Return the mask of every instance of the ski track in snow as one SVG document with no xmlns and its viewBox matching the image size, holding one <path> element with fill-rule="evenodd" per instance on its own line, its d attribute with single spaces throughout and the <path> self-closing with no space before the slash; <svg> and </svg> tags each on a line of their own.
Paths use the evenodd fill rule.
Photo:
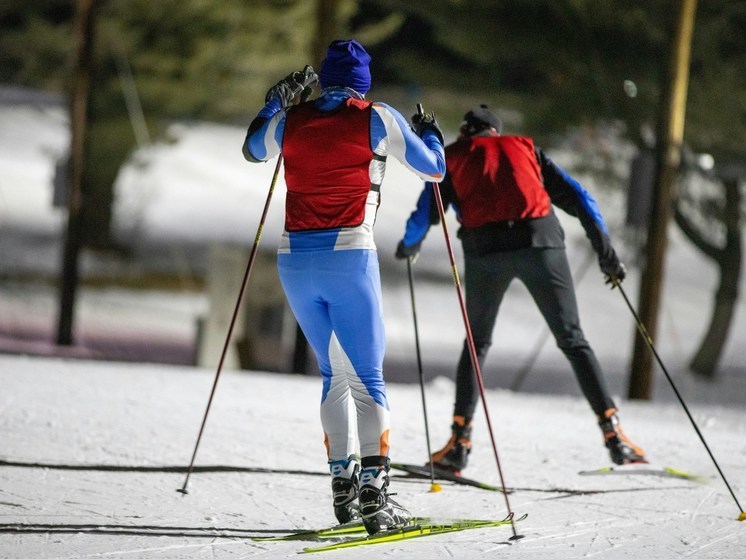
<svg viewBox="0 0 746 559">
<path fill-rule="evenodd" d="M 0 465 L 0 554 L 2 558 L 64 559 L 76 557 L 181 558 L 291 557 L 310 542 L 252 542 L 250 537 L 333 525 L 334 521 L 318 412 L 319 380 L 314 378 L 228 370 L 221 377 L 195 465 L 226 465 L 229 471 L 194 471 L 185 497 L 176 491 L 184 483 L 184 473 L 157 468 L 188 463 L 214 373 L 210 370 L 147 364 L 133 365 L 0 355 L 0 432 L 3 438 L 0 459 L 14 465 Z M 707 484 L 640 475 L 578 476 L 580 469 L 605 465 L 607 457 L 595 427 L 578 398 L 525 395 L 489 390 L 487 394 L 495 422 L 512 510 L 529 517 L 515 525 L 523 540 L 510 542 L 510 527 L 490 528 L 328 553 L 330 557 L 472 558 L 491 553 L 517 558 L 611 557 L 615 558 L 737 557 L 746 543 L 746 525 L 736 522 L 735 506 L 693 432 L 676 406 L 636 402 L 627 404 L 628 430 L 642 435 L 661 461 L 710 478 Z M 408 479 L 395 472 L 390 488 L 415 515 L 439 518 L 502 518 L 506 513 L 503 495 L 470 487 L 443 483 L 441 493 L 429 493 L 429 479 Z M 392 440 L 395 462 L 420 463 L 426 452 L 419 386 L 389 384 L 392 407 Z M 696 415 L 709 418 L 703 432 L 738 494 L 744 487 L 746 447 L 737 410 L 700 406 Z M 468 476 L 493 484 L 499 483 L 484 421 L 477 421 Z M 440 379 L 425 386 L 432 423 L 441 437 L 451 404 L 451 383 Z M 559 423 L 564 429 L 550 438 L 545 433 Z"/>
</svg>

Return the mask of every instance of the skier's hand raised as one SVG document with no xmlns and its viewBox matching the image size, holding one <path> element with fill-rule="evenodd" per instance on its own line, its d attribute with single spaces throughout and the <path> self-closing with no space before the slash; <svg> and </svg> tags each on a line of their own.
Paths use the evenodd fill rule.
<svg viewBox="0 0 746 559">
<path fill-rule="evenodd" d="M 311 95 L 313 88 L 313 84 L 318 82 L 318 77 L 313 69 L 310 65 L 306 65 L 302 71 L 297 71 L 290 74 L 269 89 L 265 97 L 265 103 L 276 97 L 281 101 L 283 108 L 293 105 L 296 98 L 303 102 Z"/>
<path fill-rule="evenodd" d="M 444 142 L 444 137 L 435 117 L 435 114 L 431 112 L 427 113 L 421 112 L 418 111 L 411 119 L 413 129 L 417 135 L 421 137 L 426 130 L 431 130 L 439 139 L 442 145 Z"/>
</svg>

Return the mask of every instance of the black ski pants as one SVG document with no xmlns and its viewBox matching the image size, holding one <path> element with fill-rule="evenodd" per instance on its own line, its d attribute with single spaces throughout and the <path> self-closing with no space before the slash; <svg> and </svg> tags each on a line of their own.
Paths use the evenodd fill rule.
<svg viewBox="0 0 746 559">
<path fill-rule="evenodd" d="M 465 294 L 467 311 L 481 370 L 489 348 L 499 307 L 511 281 L 516 278 L 524 283 L 542 314 L 560 349 L 568 359 L 583 393 L 595 413 L 599 416 L 615 405 L 608 392 L 599 363 L 581 328 L 572 277 L 565 249 L 533 247 L 511 251 L 493 253 L 483 256 L 465 256 Z M 479 392 L 466 341 L 457 367 L 455 414 L 472 419 L 479 399 Z"/>
</svg>

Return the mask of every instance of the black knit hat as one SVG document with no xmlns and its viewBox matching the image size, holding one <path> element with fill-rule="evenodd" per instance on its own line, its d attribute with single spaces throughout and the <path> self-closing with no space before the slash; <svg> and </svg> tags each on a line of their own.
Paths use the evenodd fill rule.
<svg viewBox="0 0 746 559">
<path fill-rule="evenodd" d="M 474 108 L 464 115 L 464 123 L 475 133 L 488 128 L 494 128 L 498 133 L 502 133 L 502 120 L 493 112 L 489 108 L 486 104 L 482 104 L 478 107 Z"/>
</svg>

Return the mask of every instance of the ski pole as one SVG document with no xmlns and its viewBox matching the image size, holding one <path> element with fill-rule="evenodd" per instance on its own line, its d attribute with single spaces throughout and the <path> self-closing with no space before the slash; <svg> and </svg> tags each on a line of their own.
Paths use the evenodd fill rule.
<svg viewBox="0 0 746 559">
<path fill-rule="evenodd" d="M 628 298 L 618 279 L 612 278 L 613 287 L 618 287 L 635 321 L 640 334 L 647 344 L 655 358 L 661 369 L 664 373 L 674 392 L 701 441 L 714 464 L 719 474 L 739 509 L 740 513 L 738 521 L 746 521 L 746 513 L 740 504 L 735 494 L 703 436 L 699 428 L 682 397 L 673 380 L 658 354 L 652 340 L 645 327 Z"/>
<path fill-rule="evenodd" d="M 412 257 L 407 257 L 407 264 L 410 294 L 412 308 L 414 327 L 416 353 L 423 411 L 430 470 L 431 482 L 430 492 L 438 492 L 442 490 L 441 486 L 435 482 L 434 465 L 432 457 L 427 412 L 424 383 L 423 370 L 420 347 L 417 316 L 415 303 L 413 273 L 412 270 Z"/>
<path fill-rule="evenodd" d="M 259 243 L 271 200 L 276 184 L 283 157 L 280 153 L 276 165 L 253 245 L 244 275 L 242 283 L 220 358 L 212 387 L 192 455 L 183 486 L 175 491 L 188 495 L 187 485 L 193 469 L 196 455 L 203 433 L 207 418 L 213 399 L 225 359 L 240 308 L 257 254 Z"/>
<path fill-rule="evenodd" d="M 472 365 L 479 389 L 498 472 L 500 478 L 502 490 L 511 524 L 513 535 L 510 539 L 521 539 L 524 535 L 518 535 L 516 530 L 511 507 L 496 444 L 487 404 L 483 379 L 479 363 L 461 287 L 454 255 L 450 241 L 445 216 L 445 212 L 438 183 L 432 183 L 439 215 L 441 221 L 453 276 L 466 332 L 466 336 Z M 417 104 L 417 111 L 421 117 L 424 113 L 422 104 Z"/>
</svg>

